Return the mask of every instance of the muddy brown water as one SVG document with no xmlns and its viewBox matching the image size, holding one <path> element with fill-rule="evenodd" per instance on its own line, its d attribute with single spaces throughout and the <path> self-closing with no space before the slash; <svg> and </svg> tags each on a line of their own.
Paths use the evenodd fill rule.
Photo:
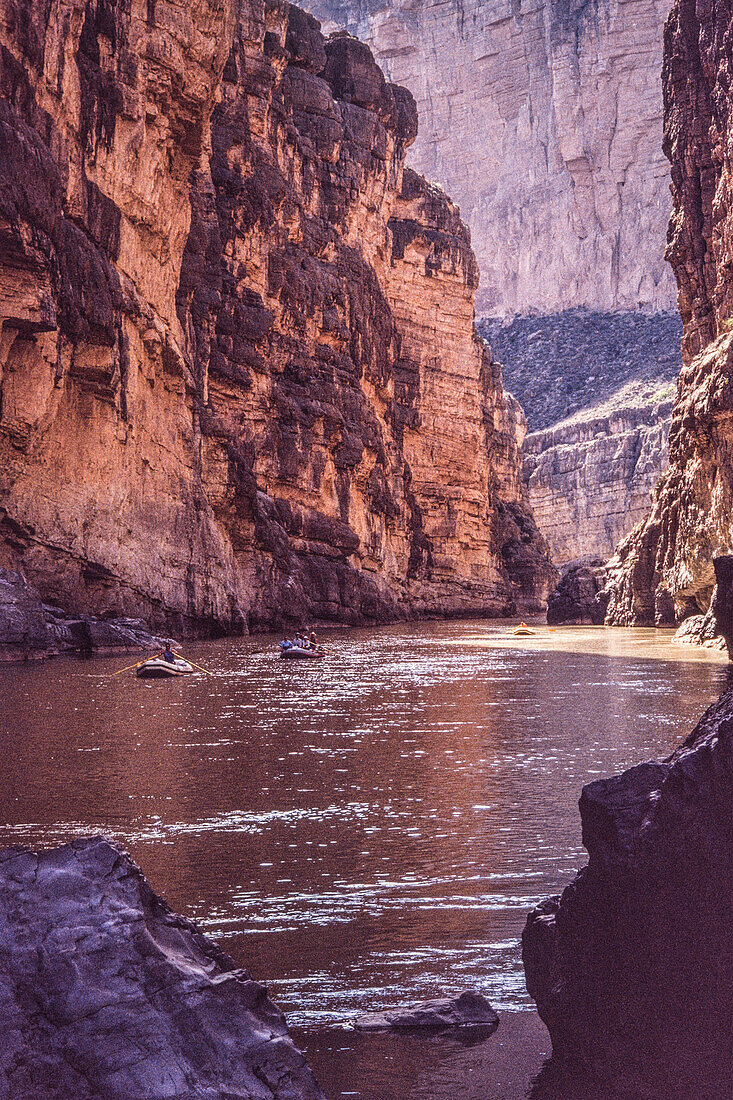
<svg viewBox="0 0 733 1100">
<path fill-rule="evenodd" d="M 0 668 L 0 730 L 4 752 L 0 780 L 0 844 L 48 845 L 99 830 L 123 843 L 174 909 L 194 918 L 261 981 L 285 1011 L 330 1100 L 449 1100 L 591 1097 L 582 1082 L 560 1088 L 540 1072 L 551 1046 L 524 987 L 518 939 L 528 910 L 543 897 L 560 890 L 584 861 L 576 802 L 583 784 L 647 758 L 667 755 L 724 687 L 728 671 L 721 655 L 673 646 L 666 631 L 538 627 L 535 637 L 515 638 L 498 622 L 467 622 L 328 632 L 326 660 L 282 663 L 269 636 L 199 644 L 186 651 L 212 673 L 158 682 L 110 675 L 124 660 L 65 661 Z M 503 1016 L 499 1031 L 484 1044 L 356 1034 L 347 1026 L 357 1013 L 463 989 L 482 990 Z"/>
</svg>

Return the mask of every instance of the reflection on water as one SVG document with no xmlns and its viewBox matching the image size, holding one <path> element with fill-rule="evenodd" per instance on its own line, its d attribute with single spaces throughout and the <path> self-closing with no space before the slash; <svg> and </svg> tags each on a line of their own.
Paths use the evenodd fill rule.
<svg viewBox="0 0 733 1100">
<path fill-rule="evenodd" d="M 100 829 L 122 841 L 174 908 L 195 918 L 263 981 L 288 1014 L 331 1096 L 378 1100 L 404 1097 L 407 1079 L 412 1100 L 437 1100 L 442 1096 L 523 1097 L 549 1049 L 546 1033 L 529 1008 L 517 941 L 528 907 L 563 886 L 583 860 L 576 801 L 583 783 L 652 756 L 665 756 L 721 690 L 726 665 L 720 655 L 671 647 L 668 631 L 540 630 L 534 638 L 507 639 L 500 625 L 473 622 L 330 633 L 328 660 L 309 663 L 279 662 L 271 639 L 230 640 L 191 647 L 191 655 L 213 673 L 167 681 L 138 681 L 128 674 L 114 678 L 115 661 L 63 662 L 0 670 L 0 724 L 6 760 L 0 779 L 0 842 L 43 844 Z M 499 1032 L 487 1043 L 469 1050 L 438 1040 L 416 1062 L 405 1039 L 354 1036 L 340 1025 L 355 1013 L 465 988 L 480 989 L 505 1015 Z"/>
</svg>

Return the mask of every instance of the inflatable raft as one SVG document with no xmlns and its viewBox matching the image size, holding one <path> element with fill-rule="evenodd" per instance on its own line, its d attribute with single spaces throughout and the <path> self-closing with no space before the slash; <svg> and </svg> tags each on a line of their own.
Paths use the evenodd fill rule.
<svg viewBox="0 0 733 1100">
<path fill-rule="evenodd" d="M 154 657 L 143 662 L 136 668 L 136 675 L 140 678 L 163 678 L 177 676 L 194 672 L 193 666 L 181 658 L 177 658 L 172 662 L 167 661 L 160 657 Z"/>
<path fill-rule="evenodd" d="M 516 636 L 533 636 L 537 633 L 525 624 L 523 623 L 518 627 L 512 630 L 512 634 Z"/>
<path fill-rule="evenodd" d="M 280 656 L 284 659 L 315 659 L 324 657 L 324 652 L 321 648 L 312 649 L 291 645 L 290 647 L 280 647 Z"/>
</svg>

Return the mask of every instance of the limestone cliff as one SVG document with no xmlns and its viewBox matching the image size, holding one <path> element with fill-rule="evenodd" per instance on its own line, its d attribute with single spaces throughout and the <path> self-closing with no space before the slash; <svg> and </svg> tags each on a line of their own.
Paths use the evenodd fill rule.
<svg viewBox="0 0 733 1100">
<path fill-rule="evenodd" d="M 549 313 L 580 305 L 604 309 L 669 308 L 674 302 L 674 283 L 662 256 L 669 209 L 669 170 L 662 153 L 661 33 L 672 0 L 423 0 L 305 0 L 328 30 L 345 27 L 370 44 L 389 78 L 407 86 L 415 95 L 422 124 L 410 163 L 451 192 L 469 225 L 482 274 L 479 312 L 509 316 L 529 310 Z"/>
<path fill-rule="evenodd" d="M 473 328 L 473 301 L 478 275 L 467 232 L 447 196 L 402 166 L 417 127 L 410 93 L 387 83 L 366 47 L 350 38 L 325 43 L 314 20 L 280 0 L 197 0 L 189 5 L 120 6 L 104 0 L 64 0 L 48 9 L 26 0 L 5 0 L 0 18 L 0 567 L 21 569 L 46 600 L 87 613 L 139 615 L 170 629 L 237 630 L 305 617 L 357 621 L 440 613 L 501 612 L 518 600 L 541 601 L 553 571 L 525 504 L 519 449 L 525 428 L 520 412 L 502 392 L 499 370 Z"/>
<path fill-rule="evenodd" d="M 733 1015 L 733 819 L 729 810 L 733 793 L 733 693 L 729 690 L 706 714 L 682 746 L 666 761 L 641 764 L 620 775 L 585 786 L 580 802 L 584 842 L 590 861 L 560 896 L 545 900 L 530 916 L 522 939 L 528 989 L 551 1033 L 554 1054 L 585 1065 L 626 1096 L 688 1100 L 725 1100 L 733 1090 L 733 1054 L 730 1042 L 730 1022 Z M 607 1089 L 599 1084 L 597 1095 L 607 1095 Z"/>
<path fill-rule="evenodd" d="M 733 57 L 733 16 L 728 5 L 695 4 L 692 0 L 677 0 L 667 26 L 664 68 L 665 118 L 665 149 L 671 161 L 674 205 L 668 252 L 678 283 L 680 310 L 684 327 L 682 372 L 670 432 L 670 469 L 658 487 L 651 513 L 623 544 L 611 565 L 615 579 L 608 620 L 619 624 L 668 622 L 708 608 L 714 585 L 713 557 L 730 551 L 733 534 L 733 464 L 731 448 L 733 337 L 730 330 L 733 299 L 730 238 L 733 225 L 733 186 L 729 146 L 733 135 L 729 88 Z"/>
<path fill-rule="evenodd" d="M 653 384 L 625 386 L 610 402 L 583 411 L 549 429 L 529 434 L 525 444 L 525 477 L 535 518 L 550 547 L 554 563 L 559 567 L 571 563 L 602 563 L 611 557 L 617 544 L 649 511 L 651 494 L 666 465 L 668 435 L 675 384 Z"/>
<path fill-rule="evenodd" d="M 681 320 L 673 313 L 613 312 L 579 309 L 551 315 L 480 321 L 479 328 L 501 360 L 504 379 L 527 413 L 529 433 L 525 442 L 524 474 L 535 519 L 549 544 L 555 564 L 606 562 L 617 545 L 648 512 L 652 490 L 667 465 L 667 439 L 676 378 L 680 368 Z"/>
</svg>

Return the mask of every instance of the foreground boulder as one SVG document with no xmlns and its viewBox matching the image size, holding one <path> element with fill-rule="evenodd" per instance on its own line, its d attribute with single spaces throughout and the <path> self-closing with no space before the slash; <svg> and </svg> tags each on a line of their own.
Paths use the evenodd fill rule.
<svg viewBox="0 0 733 1100">
<path fill-rule="evenodd" d="M 642 764 L 617 777 L 592 783 L 583 790 L 580 807 L 589 864 L 560 897 L 549 898 L 531 913 L 522 938 L 527 987 L 551 1033 L 554 1054 L 580 1063 L 615 1086 L 643 1097 L 669 1096 L 712 1100 L 733 1095 L 733 1049 L 730 1042 L 733 1006 L 733 688 L 709 709 L 685 743 L 665 762 Z"/>
<path fill-rule="evenodd" d="M 459 1028 L 482 1029 L 488 1035 L 494 1032 L 499 1024 L 499 1018 L 485 997 L 477 993 L 465 992 L 455 997 L 428 1001 L 416 1006 L 366 1014 L 357 1019 L 354 1026 L 359 1030 L 441 1030 Z"/>
<path fill-rule="evenodd" d="M 324 1100 L 323 1095 L 288 1035 L 284 1017 L 269 1000 L 265 991 L 190 922 L 170 912 L 129 857 L 101 838 L 88 838 L 41 854 L 19 847 L 0 852 L 0 1096 L 20 1100 L 145 1100 L 149 1098 L 253 1100 Z"/>
</svg>

